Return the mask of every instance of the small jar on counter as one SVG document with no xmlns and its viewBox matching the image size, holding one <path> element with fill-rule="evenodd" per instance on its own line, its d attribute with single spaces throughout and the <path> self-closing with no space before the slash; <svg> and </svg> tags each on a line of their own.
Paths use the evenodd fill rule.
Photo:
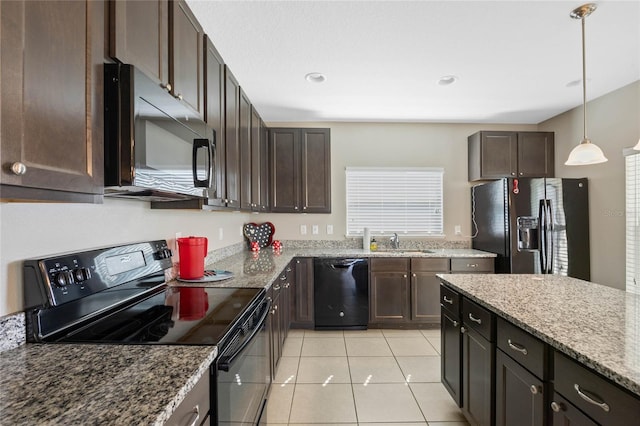
<svg viewBox="0 0 640 426">
<path fill-rule="evenodd" d="M 377 242 L 375 238 L 372 238 L 370 244 L 370 250 L 373 251 L 377 251 L 378 247 L 378 246 Z"/>
</svg>

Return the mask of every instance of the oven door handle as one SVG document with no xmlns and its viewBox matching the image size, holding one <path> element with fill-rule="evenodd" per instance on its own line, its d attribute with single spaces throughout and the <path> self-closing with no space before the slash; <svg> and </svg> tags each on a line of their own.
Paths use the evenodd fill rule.
<svg viewBox="0 0 640 426">
<path fill-rule="evenodd" d="M 235 352 L 235 353 L 228 356 L 221 356 L 220 360 L 217 365 L 217 369 L 226 372 L 228 372 L 235 359 L 240 355 L 257 333 L 261 330 L 263 326 L 266 321 L 270 311 L 271 304 L 271 300 L 267 298 L 263 303 L 266 307 L 262 316 L 259 321 L 257 326 L 253 329 L 250 335 L 244 339 L 242 344 Z"/>
</svg>

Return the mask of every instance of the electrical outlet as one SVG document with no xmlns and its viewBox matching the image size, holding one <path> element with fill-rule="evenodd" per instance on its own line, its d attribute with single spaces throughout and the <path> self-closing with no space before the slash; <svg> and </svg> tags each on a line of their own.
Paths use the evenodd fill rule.
<svg viewBox="0 0 640 426">
<path fill-rule="evenodd" d="M 333 225 L 329 225 L 331 224 L 327 225 L 326 226 L 326 232 L 328 235 L 332 235 L 333 233 Z"/>
<path fill-rule="evenodd" d="M 300 225 L 300 234 L 302 235 L 306 235 L 307 233 L 307 226 L 305 225 Z"/>
<path fill-rule="evenodd" d="M 461 230 L 461 226 L 459 225 L 455 225 L 454 230 L 455 235 L 460 235 L 462 234 Z"/>
<path fill-rule="evenodd" d="M 218 238 L 221 242 L 223 240 L 224 236 L 223 228 L 219 228 L 218 234 Z"/>
<path fill-rule="evenodd" d="M 312 234 L 314 235 L 318 235 L 319 231 L 319 229 L 318 225 L 312 225 Z"/>
</svg>

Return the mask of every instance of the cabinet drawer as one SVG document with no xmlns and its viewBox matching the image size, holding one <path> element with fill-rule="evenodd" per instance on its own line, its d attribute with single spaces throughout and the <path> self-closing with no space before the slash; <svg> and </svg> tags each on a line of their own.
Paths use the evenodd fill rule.
<svg viewBox="0 0 640 426">
<path fill-rule="evenodd" d="M 471 301 L 469 299 L 463 298 L 462 303 L 462 322 L 466 325 L 474 329 L 488 340 L 492 342 L 494 341 L 493 324 L 494 318 L 490 311 Z"/>
<path fill-rule="evenodd" d="M 168 425 L 183 425 L 200 424 L 207 415 L 210 407 L 210 390 L 209 386 L 210 382 L 209 374 L 209 370 L 207 370 L 181 403 L 180 403 L 166 423 Z M 199 419 L 195 420 L 198 415 Z"/>
<path fill-rule="evenodd" d="M 400 271 L 405 272 L 409 270 L 409 258 L 370 258 L 370 270 L 373 272 L 379 272 Z"/>
<path fill-rule="evenodd" d="M 548 348 L 546 344 L 530 334 L 499 317 L 497 323 L 497 345 L 500 349 L 527 369 L 539 378 L 545 380 L 547 375 L 545 375 L 547 354 Z"/>
<path fill-rule="evenodd" d="M 459 293 L 441 284 L 440 287 L 440 303 L 443 308 L 449 311 L 454 314 L 455 318 L 459 318 L 460 312 L 460 298 Z"/>
<path fill-rule="evenodd" d="M 603 425 L 626 425 L 637 424 L 640 408 L 640 398 L 620 388 L 594 372 L 581 365 L 577 362 L 555 351 L 554 356 L 554 382 L 555 390 L 563 396 L 570 402 L 597 422 Z"/>
<path fill-rule="evenodd" d="M 411 271 L 425 271 L 442 272 L 449 271 L 449 258 L 411 258 Z"/>
<path fill-rule="evenodd" d="M 475 272 L 494 273 L 494 258 L 451 258 L 451 272 L 460 272 L 471 273 Z"/>
</svg>

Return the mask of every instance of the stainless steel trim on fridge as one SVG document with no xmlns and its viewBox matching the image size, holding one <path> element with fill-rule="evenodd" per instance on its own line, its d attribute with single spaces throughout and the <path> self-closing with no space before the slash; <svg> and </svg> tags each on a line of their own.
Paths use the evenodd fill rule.
<svg viewBox="0 0 640 426">
<path fill-rule="evenodd" d="M 472 187 L 472 227 L 477 234 L 472 241 L 472 248 L 497 253 L 496 273 L 535 273 L 564 275 L 586 280 L 590 279 L 588 183 L 587 178 L 573 179 L 546 178 L 506 178 Z"/>
</svg>

